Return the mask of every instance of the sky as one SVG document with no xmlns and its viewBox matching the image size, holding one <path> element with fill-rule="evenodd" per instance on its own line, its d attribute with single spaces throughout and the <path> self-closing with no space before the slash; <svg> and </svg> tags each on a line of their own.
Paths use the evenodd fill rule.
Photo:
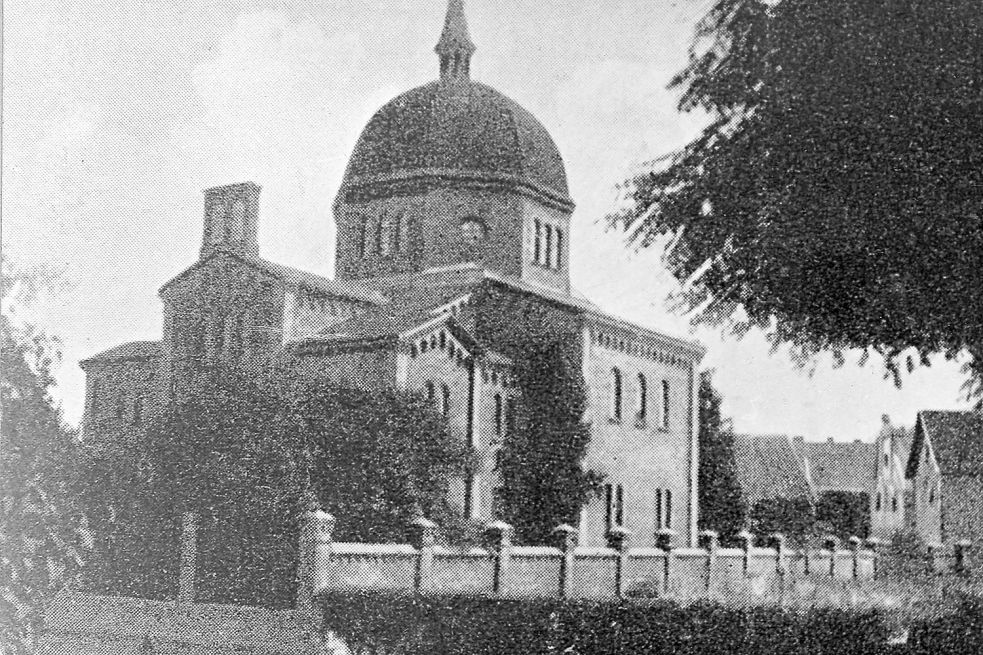
<svg viewBox="0 0 983 655">
<path fill-rule="evenodd" d="M 145 0 L 21 0 L 4 5 L 2 226 L 4 253 L 22 266 L 47 265 L 59 269 L 67 287 L 34 307 L 35 318 L 64 343 L 56 393 L 69 423 L 78 424 L 83 409 L 85 380 L 78 361 L 122 342 L 161 337 L 160 285 L 194 261 L 201 239 L 204 188 L 248 180 L 261 184 L 260 246 L 263 257 L 332 277 L 334 227 L 330 208 L 358 134 L 375 111 L 394 95 L 437 77 L 436 44 L 446 5 L 443 0 L 317 1 L 304 0 L 158 3 Z M 884 378 L 881 362 L 837 368 L 822 358 L 809 371 L 796 366 L 783 350 L 774 354 L 759 332 L 737 340 L 706 329 L 691 331 L 686 318 L 667 310 L 665 298 L 676 287 L 655 250 L 634 253 L 601 219 L 618 204 L 617 184 L 654 158 L 678 149 L 699 132 L 705 117 L 676 111 L 677 94 L 666 83 L 686 62 L 694 25 L 706 7 L 706 0 L 625 0 L 601 3 L 591 0 L 468 0 L 466 9 L 476 50 L 471 74 L 526 106 L 549 129 L 564 158 L 575 202 L 570 259 L 573 286 L 605 309 L 655 329 L 700 340 L 709 348 L 703 366 L 714 369 L 725 412 L 739 431 L 798 434 L 811 439 L 872 440 L 885 413 L 897 423 L 912 423 L 918 409 L 966 409 L 958 363 L 938 359 L 907 377 L 901 390 Z"/>
</svg>

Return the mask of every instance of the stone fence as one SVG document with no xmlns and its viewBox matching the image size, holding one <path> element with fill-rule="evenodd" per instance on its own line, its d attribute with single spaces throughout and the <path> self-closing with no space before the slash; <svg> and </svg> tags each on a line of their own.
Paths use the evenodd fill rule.
<svg viewBox="0 0 983 655">
<path fill-rule="evenodd" d="M 656 534 L 656 547 L 630 547 L 630 532 L 618 527 L 611 531 L 608 547 L 577 547 L 577 530 L 566 524 L 555 529 L 556 547 L 513 546 L 511 526 L 498 521 L 487 525 L 488 547 L 456 551 L 436 545 L 437 525 L 423 518 L 414 522 L 415 538 L 411 544 L 338 543 L 333 541 L 334 518 L 323 511 L 309 512 L 301 546 L 301 588 L 308 601 L 325 592 L 365 591 L 403 593 L 485 595 L 515 597 L 610 598 L 629 597 L 718 598 L 738 596 L 780 597 L 797 581 L 851 584 L 877 578 L 879 541 L 851 538 L 844 549 L 836 538 L 828 537 L 820 550 L 794 550 L 787 547 L 783 535 L 771 535 L 768 548 L 755 547 L 753 534 L 741 533 L 742 548 L 719 548 L 715 532 L 700 533 L 699 548 L 675 547 L 673 531 L 663 530 Z M 964 569 L 968 566 L 968 544 L 959 544 L 949 562 L 934 557 L 927 566 Z"/>
</svg>

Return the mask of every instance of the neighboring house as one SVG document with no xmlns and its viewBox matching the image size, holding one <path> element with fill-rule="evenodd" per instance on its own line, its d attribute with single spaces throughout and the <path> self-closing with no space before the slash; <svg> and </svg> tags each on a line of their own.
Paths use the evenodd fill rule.
<svg viewBox="0 0 983 655">
<path fill-rule="evenodd" d="M 519 395 L 510 368 L 523 322 L 547 325 L 569 342 L 583 370 L 589 396 L 587 417 L 594 429 L 586 465 L 606 474 L 606 491 L 586 507 L 581 518 L 581 544 L 601 545 L 609 528 L 621 523 L 645 544 L 661 526 L 673 528 L 691 545 L 696 538 L 698 364 L 705 350 L 701 345 L 642 327 L 605 312 L 570 288 L 572 201 L 562 158 L 551 136 L 537 119 L 505 95 L 470 78 L 471 42 L 460 1 L 451 1 L 438 47 L 439 79 L 400 95 L 374 114 L 356 144 L 334 204 L 336 277 L 331 279 L 262 259 L 258 246 L 259 186 L 249 182 L 205 190 L 203 237 L 199 260 L 160 287 L 164 318 L 162 340 L 120 345 L 81 363 L 87 374 L 85 432 L 94 439 L 138 438 L 147 419 L 190 389 L 201 361 L 241 366 L 276 357 L 305 375 L 370 388 L 391 387 L 422 392 L 446 415 L 453 433 L 476 448 L 483 463 L 471 478 L 454 481 L 451 500 L 465 517 L 481 520 L 494 518 L 500 482 L 494 463 Z"/>
<path fill-rule="evenodd" d="M 950 543 L 963 539 L 976 540 L 983 531 L 983 415 L 972 411 L 923 411 L 918 413 L 913 441 L 906 467 L 906 478 L 911 487 L 912 509 L 909 518 L 909 525 L 924 541 L 931 543 Z"/>
<path fill-rule="evenodd" d="M 814 517 L 814 502 L 815 494 L 806 472 L 800 451 L 800 438 L 783 435 L 766 435 L 734 434 L 734 452 L 737 477 L 748 518 L 748 527 L 764 538 L 769 532 L 782 531 L 789 536 L 804 536 L 803 529 L 812 524 Z"/>
<path fill-rule="evenodd" d="M 857 536 L 866 538 L 870 532 L 872 501 L 876 484 L 875 445 L 857 440 L 851 442 L 835 441 L 831 438 L 821 442 L 800 441 L 803 464 L 814 494 L 817 510 L 817 520 L 828 524 L 837 535 L 844 536 Z"/>
<path fill-rule="evenodd" d="M 912 443 L 912 433 L 910 429 L 892 425 L 888 416 L 882 417 L 882 427 L 875 442 L 876 472 L 875 494 L 872 500 L 871 513 L 871 535 L 881 539 L 889 539 L 898 531 L 907 527 L 907 518 L 911 511 L 909 487 L 906 480 L 905 474 Z"/>
</svg>

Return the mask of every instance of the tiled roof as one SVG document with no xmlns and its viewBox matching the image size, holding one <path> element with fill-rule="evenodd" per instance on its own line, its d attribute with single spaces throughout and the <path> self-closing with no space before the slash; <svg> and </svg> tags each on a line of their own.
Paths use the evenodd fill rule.
<svg viewBox="0 0 983 655">
<path fill-rule="evenodd" d="M 384 303 L 386 299 L 379 291 L 352 281 L 331 279 L 255 256 L 245 255 L 217 247 L 213 252 L 203 259 L 199 260 L 169 280 L 160 289 L 161 293 L 170 286 L 215 257 L 220 256 L 230 257 L 279 279 L 288 285 L 306 287 L 332 296 L 376 304 Z"/>
<path fill-rule="evenodd" d="M 119 345 L 97 354 L 79 362 L 83 366 L 91 362 L 102 361 L 115 361 L 137 359 L 150 359 L 160 356 L 161 352 L 161 345 L 159 341 L 135 341 Z"/>
<path fill-rule="evenodd" d="M 812 490 L 805 475 L 801 460 L 797 454 L 793 438 L 786 435 L 764 435 L 734 434 L 734 450 L 738 480 L 749 506 L 762 499 L 812 497 Z"/>
<path fill-rule="evenodd" d="M 393 302 L 385 305 L 374 307 L 343 322 L 332 325 L 314 338 L 357 339 L 372 339 L 396 336 L 436 318 L 434 310 L 468 294 L 474 289 L 474 285 L 454 285 L 454 286 L 419 289 L 392 290 Z"/>
<path fill-rule="evenodd" d="M 856 442 L 838 442 L 834 441 L 816 442 L 803 441 L 804 455 L 809 460 L 809 472 L 814 485 L 818 491 L 869 491 L 876 482 L 876 446 L 872 443 Z"/>
<path fill-rule="evenodd" d="M 908 464 L 908 476 L 912 478 L 916 471 L 926 433 L 943 476 L 983 476 L 983 415 L 973 411 L 919 411 L 914 442 Z"/>
</svg>

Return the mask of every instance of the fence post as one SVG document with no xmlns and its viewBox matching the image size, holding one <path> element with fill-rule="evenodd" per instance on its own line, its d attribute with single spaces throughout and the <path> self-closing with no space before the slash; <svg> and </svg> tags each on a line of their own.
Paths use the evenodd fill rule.
<svg viewBox="0 0 983 655">
<path fill-rule="evenodd" d="M 880 549 L 884 544 L 884 541 L 875 537 L 870 537 L 865 542 L 872 555 L 872 579 L 877 579 L 878 575 L 879 561 L 881 556 Z"/>
<path fill-rule="evenodd" d="M 705 590 L 707 598 L 711 596 L 712 580 L 719 543 L 719 535 L 716 531 L 710 530 L 703 530 L 698 535 L 698 546 L 706 551 L 705 582 Z"/>
<path fill-rule="evenodd" d="M 413 533 L 413 546 L 418 549 L 418 555 L 414 581 L 414 585 L 416 593 L 425 593 L 431 590 L 433 579 L 434 548 L 436 541 L 437 524 L 421 516 L 412 521 Z"/>
<path fill-rule="evenodd" d="M 188 511 L 182 514 L 182 524 L 178 599 L 178 603 L 194 603 L 195 597 L 195 582 L 197 567 L 198 512 Z"/>
<path fill-rule="evenodd" d="M 510 562 L 511 543 L 513 531 L 512 526 L 502 521 L 494 521 L 486 525 L 485 531 L 489 540 L 494 559 L 493 580 L 493 593 L 502 595 L 507 592 L 508 571 Z"/>
<path fill-rule="evenodd" d="M 823 538 L 823 547 L 830 552 L 829 575 L 830 579 L 834 579 L 836 574 L 836 556 L 840 542 L 836 536 L 828 535 Z"/>
<path fill-rule="evenodd" d="M 926 551 L 927 563 L 927 569 L 929 573 L 938 573 L 937 560 L 937 556 L 943 545 L 940 543 L 934 542 L 927 545 Z"/>
<path fill-rule="evenodd" d="M 743 552 L 742 563 L 742 572 L 745 579 L 749 574 L 750 560 L 753 548 L 754 540 L 754 535 L 749 531 L 745 529 L 740 532 L 736 535 L 737 539 L 741 542 L 741 548 Z"/>
<path fill-rule="evenodd" d="M 852 558 L 852 576 L 853 580 L 857 580 L 859 576 L 859 562 L 860 548 L 862 544 L 862 540 L 856 536 L 850 536 L 848 540 Z"/>
<path fill-rule="evenodd" d="M 630 539 L 632 533 L 622 526 L 618 525 L 611 528 L 606 535 L 609 548 L 617 551 L 617 558 L 615 564 L 615 577 L 614 584 L 616 597 L 621 598 L 624 592 L 624 571 L 626 567 L 628 547 Z"/>
<path fill-rule="evenodd" d="M 303 513 L 298 560 L 298 586 L 296 602 L 296 611 L 302 623 L 310 630 L 316 630 L 317 622 L 317 614 L 314 603 L 317 593 L 327 588 L 329 581 L 329 573 L 326 560 L 330 557 L 335 518 L 320 508 L 316 501 L 312 500 L 309 509 Z"/>
<path fill-rule="evenodd" d="M 559 581 L 559 598 L 569 598 L 572 594 L 572 585 L 575 549 L 577 544 L 578 533 L 577 529 L 565 523 L 556 527 L 553 531 L 554 536 L 561 554 Z"/>
<path fill-rule="evenodd" d="M 669 528 L 662 528 L 656 532 L 656 547 L 660 549 L 664 552 L 663 593 L 668 596 L 670 589 L 670 578 L 672 567 L 674 540 L 677 534 L 675 531 Z"/>
<path fill-rule="evenodd" d="M 959 574 L 968 574 L 970 570 L 969 554 L 972 548 L 972 542 L 967 539 L 963 539 L 956 542 L 954 546 L 955 564 L 955 572 Z"/>
</svg>

